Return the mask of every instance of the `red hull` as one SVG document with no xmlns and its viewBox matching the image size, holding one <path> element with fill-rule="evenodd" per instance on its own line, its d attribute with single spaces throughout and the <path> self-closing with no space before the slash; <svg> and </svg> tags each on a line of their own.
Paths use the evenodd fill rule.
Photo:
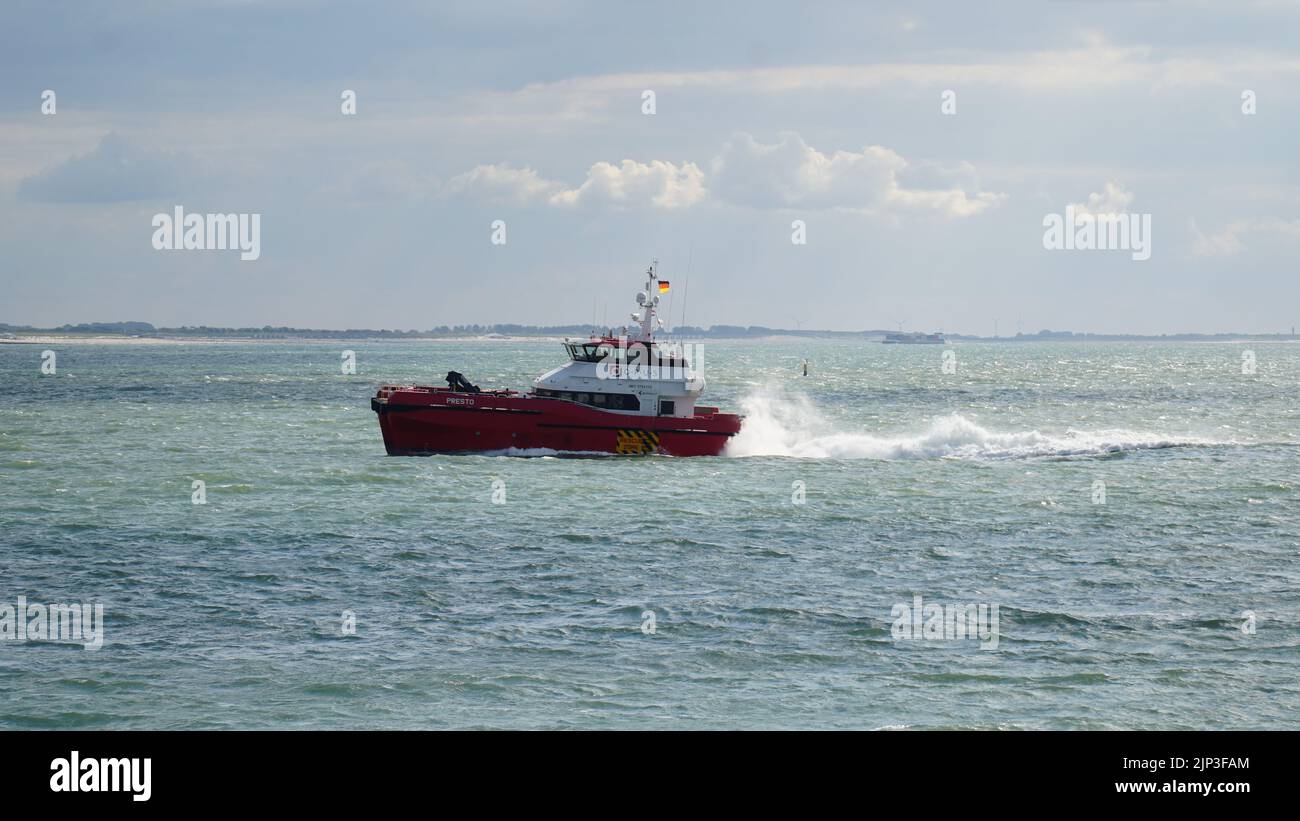
<svg viewBox="0 0 1300 821">
<path fill-rule="evenodd" d="M 677 456 L 718 455 L 742 423 L 738 415 L 718 413 L 715 408 L 697 407 L 694 417 L 651 416 L 611 412 L 568 401 L 507 392 L 463 393 L 435 387 L 383 386 L 372 401 L 372 409 L 377 412 L 387 452 L 391 455 L 406 455 L 540 449 L 570 452 L 593 452 L 617 454 L 661 454 Z"/>
</svg>

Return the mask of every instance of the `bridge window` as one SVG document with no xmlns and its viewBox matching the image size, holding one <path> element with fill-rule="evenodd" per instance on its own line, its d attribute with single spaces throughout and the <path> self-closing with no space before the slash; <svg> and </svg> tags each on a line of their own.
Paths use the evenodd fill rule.
<svg viewBox="0 0 1300 821">
<path fill-rule="evenodd" d="M 583 345 L 567 345 L 565 346 L 568 351 L 570 356 L 574 361 L 583 362 L 599 362 L 603 360 L 609 352 L 608 347 L 597 344 L 587 344 Z"/>
<path fill-rule="evenodd" d="M 633 394 L 611 393 L 594 393 L 563 391 L 538 388 L 535 392 L 538 397 L 562 399 L 586 405 L 616 410 L 640 410 L 640 403 L 638 397 Z"/>
</svg>

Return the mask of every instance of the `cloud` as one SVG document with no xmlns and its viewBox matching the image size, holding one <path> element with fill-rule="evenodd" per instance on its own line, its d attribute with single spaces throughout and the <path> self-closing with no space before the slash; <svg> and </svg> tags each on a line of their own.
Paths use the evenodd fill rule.
<svg viewBox="0 0 1300 821">
<path fill-rule="evenodd" d="M 116 134 L 108 133 L 90 153 L 76 156 L 22 180 L 19 187 L 19 197 L 29 201 L 73 203 L 78 202 L 99 203 L 132 201 L 176 194 L 197 177 L 198 164 L 194 159 L 181 153 L 143 148 Z"/>
<path fill-rule="evenodd" d="M 493 202 L 520 205 L 542 202 L 553 206 L 569 208 L 592 204 L 625 208 L 644 206 L 667 209 L 690 207 L 706 197 L 702 171 L 693 163 L 676 164 L 660 160 L 643 163 L 625 158 L 618 166 L 608 162 L 597 162 L 588 169 L 585 181 L 575 188 L 567 188 L 563 183 L 544 179 L 532 168 L 516 168 L 506 164 L 481 165 L 450 180 L 443 190 L 444 196 L 466 196 Z"/>
<path fill-rule="evenodd" d="M 1291 52 L 1254 49 L 1205 56 L 1204 51 L 1186 54 L 1168 53 L 1146 45 L 1122 45 L 1111 42 L 1102 33 L 1081 31 L 1073 47 L 1015 53 L 1001 52 L 973 53 L 971 59 L 900 61 L 848 64 L 796 64 L 750 68 L 723 68 L 681 71 L 656 71 L 597 74 L 529 84 L 515 93 L 533 100 L 544 94 L 573 95 L 658 89 L 686 88 L 709 91 L 757 92 L 856 91 L 885 88 L 938 88 L 959 83 L 963 88 L 980 87 L 1049 93 L 1087 89 L 1138 89 L 1157 91 L 1166 89 L 1211 87 L 1243 88 L 1263 77 L 1284 79 L 1300 75 L 1300 58 Z M 915 29 L 905 20 L 900 27 L 909 32 Z"/>
<path fill-rule="evenodd" d="M 480 165 L 469 171 L 453 177 L 443 189 L 444 196 L 465 196 L 497 203 L 522 205 L 551 196 L 562 188 L 561 184 L 541 178 L 536 171 L 530 168 L 517 168 L 504 164 Z"/>
<path fill-rule="evenodd" d="M 756 208 L 786 208 L 854 210 L 872 214 L 913 210 L 931 211 L 954 218 L 975 215 L 1000 202 L 1006 195 L 977 191 L 973 181 L 973 168 L 966 163 L 953 170 L 931 163 L 913 165 L 893 150 L 880 146 L 867 146 L 859 152 L 839 150 L 828 155 L 806 144 L 797 133 L 782 133 L 773 144 L 760 143 L 749 134 L 738 134 L 728 141 L 713 162 L 709 181 L 711 190 L 724 201 Z"/>
<path fill-rule="evenodd" d="M 847 210 L 870 214 L 928 211 L 951 217 L 973 216 L 1002 201 L 1006 195 L 977 190 L 974 168 L 967 162 L 950 168 L 932 162 L 910 163 L 891 149 L 870 145 L 860 152 L 838 151 L 828 155 L 806 144 L 797 133 L 785 133 L 773 144 L 763 144 L 743 132 L 727 142 L 712 161 L 708 175 L 694 162 L 675 163 L 659 160 L 640 162 L 626 158 L 618 165 L 603 161 L 591 165 L 582 183 L 575 188 L 544 178 L 530 167 L 519 168 L 506 164 L 480 165 L 451 179 L 442 190 L 442 195 L 518 205 L 541 203 L 556 207 L 598 205 L 619 208 L 650 207 L 662 209 L 688 208 L 712 199 L 721 203 L 761 209 Z"/>
<path fill-rule="evenodd" d="M 1134 199 L 1134 194 L 1118 183 L 1107 181 L 1102 192 L 1089 193 L 1086 202 L 1071 204 L 1077 214 L 1100 215 L 1127 213 L 1128 207 Z"/>
<path fill-rule="evenodd" d="M 549 199 L 553 205 L 570 206 L 592 203 L 624 206 L 647 202 L 656 207 L 668 209 L 688 207 L 702 201 L 706 196 L 703 171 L 693 163 L 675 164 L 659 160 L 643 163 L 625 159 L 619 167 L 607 162 L 598 162 L 588 170 L 586 180 L 576 189 L 558 192 Z"/>
<path fill-rule="evenodd" d="M 1290 221 L 1274 218 L 1268 219 L 1238 220 L 1230 223 L 1220 232 L 1209 234 L 1202 233 L 1194 218 L 1190 225 L 1193 236 L 1193 254 L 1197 256 L 1226 256 L 1238 253 L 1247 247 L 1244 237 L 1250 234 L 1269 234 L 1295 240 L 1300 240 L 1300 219 Z"/>
</svg>

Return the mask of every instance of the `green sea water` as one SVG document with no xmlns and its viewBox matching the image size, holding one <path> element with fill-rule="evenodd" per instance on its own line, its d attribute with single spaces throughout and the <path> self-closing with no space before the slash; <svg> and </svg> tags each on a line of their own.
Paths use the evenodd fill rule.
<svg viewBox="0 0 1300 821">
<path fill-rule="evenodd" d="M 1018 343 L 890 346 L 845 340 L 707 341 L 705 403 L 746 413 L 745 429 L 722 458 L 502 456 L 386 457 L 369 397 L 380 382 L 436 383 L 453 368 L 480 385 L 520 388 L 563 358 L 555 340 L 0 346 L 0 616 L 19 602 L 103 604 L 102 647 L 60 641 L 0 638 L 0 728 L 1290 728 L 1300 721 L 1300 344 Z M 925 603 L 998 606 L 997 648 L 969 639 L 899 637 L 896 606 Z M 344 348 L 357 352 L 357 374 L 340 372 Z M 56 351 L 56 373 L 40 372 L 44 348 Z"/>
</svg>

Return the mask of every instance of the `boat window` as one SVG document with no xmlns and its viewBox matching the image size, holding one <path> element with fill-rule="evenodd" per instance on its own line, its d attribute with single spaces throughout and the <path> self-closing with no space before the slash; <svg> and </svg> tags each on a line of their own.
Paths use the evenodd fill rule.
<svg viewBox="0 0 1300 821">
<path fill-rule="evenodd" d="M 602 350 L 603 346 L 599 344 L 589 344 L 585 345 L 565 345 L 568 351 L 570 356 L 574 361 L 583 362 L 599 362 L 604 359 L 608 351 Z"/>
<path fill-rule="evenodd" d="M 639 368 L 643 369 L 656 368 L 661 371 L 676 369 L 680 371 L 689 370 L 689 363 L 682 357 L 681 352 L 674 349 L 664 349 L 657 345 L 647 346 L 640 342 L 633 342 L 625 348 L 617 348 L 607 349 L 606 353 L 616 363 L 625 365 L 630 368 Z M 604 357 L 597 356 L 593 361 L 600 361 Z"/>
<path fill-rule="evenodd" d="M 611 393 L 594 393 L 563 391 L 539 388 L 534 392 L 538 397 L 562 399 L 592 406 L 618 410 L 640 410 L 640 403 L 638 397 L 633 394 Z"/>
<path fill-rule="evenodd" d="M 661 400 L 659 404 L 659 415 L 664 416 L 671 416 L 675 414 L 675 401 L 671 400 Z"/>
<path fill-rule="evenodd" d="M 607 406 L 613 409 L 626 410 L 640 410 L 640 403 L 638 397 L 632 394 L 607 394 Z"/>
</svg>

